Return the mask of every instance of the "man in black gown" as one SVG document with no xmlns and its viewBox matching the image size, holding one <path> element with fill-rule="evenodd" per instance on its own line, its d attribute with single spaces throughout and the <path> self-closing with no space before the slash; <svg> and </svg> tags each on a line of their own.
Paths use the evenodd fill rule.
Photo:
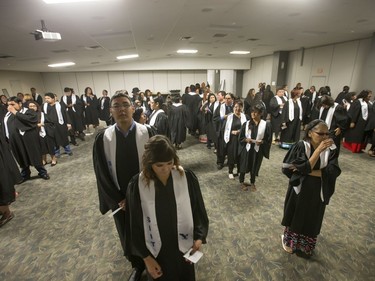
<svg viewBox="0 0 375 281">
<path fill-rule="evenodd" d="M 30 166 L 34 166 L 38 172 L 38 176 L 48 181 L 49 176 L 42 163 L 42 154 L 39 142 L 39 136 L 37 124 L 38 124 L 38 117 L 37 112 L 24 108 L 20 99 L 16 97 L 11 97 L 8 102 L 8 112 L 4 119 L 5 134 L 9 141 L 12 152 L 21 169 L 21 175 L 24 181 L 30 179 Z"/>
<path fill-rule="evenodd" d="M 141 159 L 144 151 L 144 146 L 151 135 L 151 131 L 145 126 L 135 122 L 132 117 L 134 112 L 134 108 L 129 97 L 121 92 L 112 96 L 110 103 L 112 117 L 116 123 L 98 134 L 95 140 L 93 150 L 93 159 L 94 169 L 96 176 L 99 198 L 100 210 L 103 215 L 110 210 L 114 211 L 120 207 L 123 209 L 113 215 L 124 253 L 124 254 L 131 263 L 134 270 L 128 280 L 140 280 L 141 275 L 145 268 L 143 260 L 141 258 L 134 256 L 130 253 L 129 221 L 129 215 L 125 211 L 127 185 L 132 177 L 140 172 Z"/>
</svg>

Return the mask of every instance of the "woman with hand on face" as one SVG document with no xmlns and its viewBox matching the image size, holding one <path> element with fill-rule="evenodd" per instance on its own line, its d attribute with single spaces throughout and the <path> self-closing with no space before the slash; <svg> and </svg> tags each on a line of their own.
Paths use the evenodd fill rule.
<svg viewBox="0 0 375 281">
<path fill-rule="evenodd" d="M 180 165 L 176 150 L 168 138 L 160 134 L 150 138 L 146 145 L 142 160 L 143 168 L 141 173 L 133 177 L 127 188 L 127 210 L 130 216 L 130 229 L 132 240 L 132 254 L 142 257 L 149 275 L 152 279 L 177 281 L 186 280 L 195 280 L 194 265 L 184 259 L 183 255 L 191 248 L 193 253 L 201 248 L 201 243 L 205 243 L 208 230 L 208 220 L 198 180 L 192 171 L 182 169 Z"/>
<path fill-rule="evenodd" d="M 335 188 L 336 178 L 340 175 L 341 171 L 338 165 L 338 157 L 337 148 L 333 147 L 334 141 L 328 136 L 330 135 L 327 124 L 323 120 L 317 119 L 307 125 L 304 139 L 293 145 L 284 158 L 282 171 L 289 179 L 289 184 L 284 205 L 284 215 L 281 223 L 285 228 L 282 238 L 282 245 L 285 251 L 291 254 L 295 253 L 299 256 L 307 258 L 312 256 L 321 227 L 326 206 L 334 192 Z"/>
</svg>

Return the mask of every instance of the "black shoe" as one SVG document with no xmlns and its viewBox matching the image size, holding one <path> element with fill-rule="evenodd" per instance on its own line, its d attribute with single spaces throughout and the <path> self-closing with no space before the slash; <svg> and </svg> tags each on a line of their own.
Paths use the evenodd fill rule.
<svg viewBox="0 0 375 281">
<path fill-rule="evenodd" d="M 223 166 L 222 164 L 218 164 L 217 167 L 218 170 L 220 170 L 224 167 Z"/>
<path fill-rule="evenodd" d="M 133 270 L 130 276 L 129 277 L 128 281 L 139 281 L 141 280 L 142 272 L 144 271 L 137 268 L 133 268 Z"/>
<path fill-rule="evenodd" d="M 300 251 L 296 251 L 296 255 L 299 257 L 306 259 L 310 259 L 313 255 L 313 254 L 312 252 L 308 253 L 307 253 Z"/>
<path fill-rule="evenodd" d="M 72 156 L 73 154 L 73 152 L 68 153 L 69 156 Z"/>
<path fill-rule="evenodd" d="M 45 180 L 49 180 L 50 178 L 48 174 L 44 174 L 46 175 L 40 175 L 39 177 Z"/>
<path fill-rule="evenodd" d="M 30 180 L 30 176 L 25 176 L 27 177 L 23 177 L 17 184 L 21 184 L 26 181 L 29 180 Z"/>
<path fill-rule="evenodd" d="M 76 142 L 70 142 L 71 144 L 75 146 L 79 146 L 80 145 Z"/>
</svg>

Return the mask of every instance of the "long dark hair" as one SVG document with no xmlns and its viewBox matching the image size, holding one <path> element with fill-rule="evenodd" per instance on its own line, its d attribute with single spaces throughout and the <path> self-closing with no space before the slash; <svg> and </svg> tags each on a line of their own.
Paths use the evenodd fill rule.
<svg viewBox="0 0 375 281">
<path fill-rule="evenodd" d="M 175 148 L 171 142 L 166 136 L 162 135 L 156 135 L 151 137 L 145 145 L 145 150 L 142 159 L 142 164 L 143 168 L 142 171 L 144 176 L 146 180 L 147 186 L 151 180 L 156 180 L 157 176 L 153 170 L 152 165 L 158 162 L 167 162 L 173 160 L 175 167 L 180 170 L 180 162 Z"/>
</svg>

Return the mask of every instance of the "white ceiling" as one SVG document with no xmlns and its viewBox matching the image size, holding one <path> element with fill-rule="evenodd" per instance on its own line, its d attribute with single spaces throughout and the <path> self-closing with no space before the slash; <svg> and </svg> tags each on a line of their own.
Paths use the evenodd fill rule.
<svg viewBox="0 0 375 281">
<path fill-rule="evenodd" d="M 234 58 L 228 53 L 233 50 L 248 50 L 252 52 L 243 58 L 257 57 L 271 54 L 275 51 L 287 51 L 370 37 L 375 30 L 375 0 L 369 0 L 103 0 L 95 2 L 47 5 L 41 0 L 0 0 L 0 57 L 12 56 L 8 58 L 0 58 L 0 70 L 51 71 L 77 71 L 104 66 L 110 69 L 122 63 L 116 60 L 116 56 L 137 53 L 140 57 L 131 61 L 141 61 L 157 59 L 171 59 L 182 56 L 175 52 L 181 48 L 191 48 L 198 49 L 198 53 L 189 57 Z M 30 33 L 40 28 L 42 18 L 49 30 L 61 33 L 62 40 L 55 42 L 36 41 Z M 64 61 L 73 61 L 77 65 L 62 69 L 51 69 L 46 65 Z M 191 36 L 190 40 L 180 40 L 186 36 Z"/>
</svg>

